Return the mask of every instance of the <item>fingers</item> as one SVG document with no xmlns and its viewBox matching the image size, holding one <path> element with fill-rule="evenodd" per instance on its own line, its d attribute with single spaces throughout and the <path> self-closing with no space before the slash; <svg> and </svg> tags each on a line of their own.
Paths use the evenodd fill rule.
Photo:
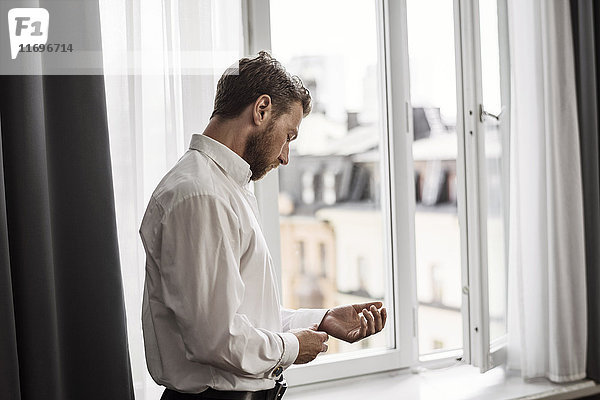
<svg viewBox="0 0 600 400">
<path fill-rule="evenodd" d="M 380 301 L 374 301 L 376 302 L 371 302 L 359 304 L 354 304 L 353 306 L 355 310 L 359 313 L 364 309 L 370 310 L 371 305 L 373 305 L 378 309 L 382 307 L 383 305 L 384 304 Z"/>
<path fill-rule="evenodd" d="M 367 336 L 368 328 L 368 323 L 366 317 L 362 314 L 361 313 L 360 318 L 361 326 L 359 338 L 356 340 L 361 339 Z"/>
<path fill-rule="evenodd" d="M 375 331 L 372 333 L 376 333 L 382 330 L 383 326 L 382 316 L 381 315 L 378 309 L 373 305 L 371 305 L 370 310 L 371 314 L 373 315 L 374 321 L 374 325 Z"/>
<path fill-rule="evenodd" d="M 315 333 L 318 337 L 321 347 L 320 352 L 326 352 L 328 349 L 328 345 L 326 344 L 327 340 L 328 342 L 329 336 L 327 333 L 320 331 L 316 331 Z"/>
<path fill-rule="evenodd" d="M 369 309 L 363 309 L 361 315 L 366 322 L 366 331 L 364 337 L 372 335 L 379 332 L 384 328 L 387 317 L 387 310 L 383 307 L 379 311 L 374 304 L 371 304 Z"/>
<path fill-rule="evenodd" d="M 319 331 L 317 331 L 316 334 L 318 334 L 321 342 L 321 352 L 326 352 L 328 349 L 328 345 L 324 342 L 327 342 L 329 338 L 329 336 L 327 333 Z"/>
<path fill-rule="evenodd" d="M 373 314 L 368 310 L 363 308 L 362 313 L 365 318 L 367 322 L 367 329 L 366 336 L 369 336 L 375 333 L 375 323 Z"/>
<path fill-rule="evenodd" d="M 325 342 L 329 339 L 329 335 L 326 333 L 321 331 L 317 331 L 313 329 L 298 329 L 290 331 L 298 338 L 299 348 L 298 356 L 294 362 L 296 364 L 303 364 L 311 361 L 315 359 L 319 353 L 328 351 L 328 346 Z"/>
<path fill-rule="evenodd" d="M 320 336 L 322 341 L 324 342 L 328 341 L 329 337 L 329 335 L 325 332 L 319 331 L 315 332 Z"/>
<path fill-rule="evenodd" d="M 376 302 L 372 302 L 364 303 L 360 305 L 363 309 L 367 309 L 368 310 L 373 305 L 378 309 L 382 307 L 383 305 L 384 304 L 380 301 L 374 301 Z"/>
</svg>

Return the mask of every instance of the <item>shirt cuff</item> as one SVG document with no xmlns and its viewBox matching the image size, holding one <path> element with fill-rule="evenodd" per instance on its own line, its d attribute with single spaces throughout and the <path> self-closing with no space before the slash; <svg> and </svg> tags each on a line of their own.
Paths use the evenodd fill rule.
<svg viewBox="0 0 600 400">
<path fill-rule="evenodd" d="M 280 335 L 283 340 L 285 344 L 285 348 L 283 356 L 281 361 L 281 365 L 286 368 L 293 364 L 297 357 L 299 352 L 299 343 L 298 339 L 295 334 L 288 332 L 284 333 L 280 333 Z"/>
<path fill-rule="evenodd" d="M 290 329 L 309 328 L 315 324 L 320 325 L 323 318 L 329 309 L 298 309 L 294 314 L 292 321 L 290 323 Z"/>
<path fill-rule="evenodd" d="M 293 364 L 297 357 L 299 352 L 299 342 L 296 336 L 292 333 L 286 332 L 288 333 L 278 333 L 279 336 L 282 342 L 282 353 L 281 357 L 278 361 L 276 366 L 272 369 L 269 375 L 269 378 L 274 379 L 278 379 L 286 368 Z"/>
</svg>

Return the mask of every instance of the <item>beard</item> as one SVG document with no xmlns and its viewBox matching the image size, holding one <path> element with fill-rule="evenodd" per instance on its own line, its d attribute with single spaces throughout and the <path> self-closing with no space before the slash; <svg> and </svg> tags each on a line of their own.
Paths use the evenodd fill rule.
<svg viewBox="0 0 600 400">
<path fill-rule="evenodd" d="M 274 161 L 269 155 L 269 150 L 273 148 L 274 136 L 274 122 L 272 119 L 264 130 L 256 132 L 249 136 L 245 145 L 243 159 L 250 165 L 251 175 L 251 180 L 254 181 L 258 180 L 265 176 L 267 172 L 279 165 L 279 161 L 276 157 Z"/>
</svg>

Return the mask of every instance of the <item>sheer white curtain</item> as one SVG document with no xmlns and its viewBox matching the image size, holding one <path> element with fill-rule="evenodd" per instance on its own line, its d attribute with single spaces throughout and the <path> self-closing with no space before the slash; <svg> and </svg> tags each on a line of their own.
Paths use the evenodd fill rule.
<svg viewBox="0 0 600 400">
<path fill-rule="evenodd" d="M 216 82 L 226 67 L 236 62 L 242 54 L 243 42 L 241 0 L 100 0 L 100 5 L 106 87 L 106 95 L 119 242 L 128 324 L 129 345 L 137 400 L 159 400 L 163 388 L 156 385 L 147 372 L 142 339 L 141 312 L 145 256 L 138 232 L 142 216 L 152 191 L 161 178 L 174 164 L 187 148 L 192 134 L 202 132 L 212 112 Z"/>
<path fill-rule="evenodd" d="M 512 97 L 510 217 L 509 261 L 509 367 L 521 370 L 523 378 L 547 377 L 556 383 L 584 379 L 586 362 L 586 299 L 582 183 L 580 163 L 573 49 L 569 5 L 568 1 L 522 0 L 509 0 L 509 29 L 510 33 Z"/>
</svg>

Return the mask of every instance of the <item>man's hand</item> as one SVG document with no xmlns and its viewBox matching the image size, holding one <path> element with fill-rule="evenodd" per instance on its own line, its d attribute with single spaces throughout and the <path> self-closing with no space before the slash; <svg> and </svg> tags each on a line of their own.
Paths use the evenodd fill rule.
<svg viewBox="0 0 600 400">
<path fill-rule="evenodd" d="M 374 334 L 380 331 L 384 328 L 387 317 L 387 312 L 380 301 L 368 303 L 339 306 L 331 309 L 327 312 L 317 330 L 323 331 L 336 338 L 352 343 Z"/>
<path fill-rule="evenodd" d="M 328 347 L 325 342 L 328 340 L 328 333 L 316 331 L 316 324 L 310 329 L 297 329 L 289 331 L 292 333 L 298 338 L 299 344 L 299 352 L 294 364 L 303 364 L 314 360 L 319 353 L 327 351 Z"/>
</svg>

